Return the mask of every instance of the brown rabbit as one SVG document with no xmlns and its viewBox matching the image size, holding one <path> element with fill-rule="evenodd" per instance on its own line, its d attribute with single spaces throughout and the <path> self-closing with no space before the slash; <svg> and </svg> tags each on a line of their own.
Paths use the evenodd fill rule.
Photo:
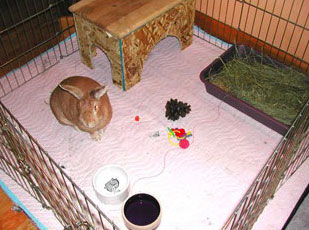
<svg viewBox="0 0 309 230">
<path fill-rule="evenodd" d="M 61 124 L 73 126 L 75 128 L 90 133 L 91 137 L 96 140 L 101 140 L 101 134 L 104 130 L 104 129 L 110 121 L 112 117 L 112 109 L 107 92 L 107 86 L 102 86 L 97 82 L 87 77 L 73 76 L 75 77 L 70 77 L 62 81 L 53 91 L 50 98 L 50 103 L 51 109 L 57 119 Z"/>
</svg>

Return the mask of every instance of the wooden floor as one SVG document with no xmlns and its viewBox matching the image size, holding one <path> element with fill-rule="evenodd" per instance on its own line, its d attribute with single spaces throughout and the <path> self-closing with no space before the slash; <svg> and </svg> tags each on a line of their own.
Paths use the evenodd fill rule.
<svg viewBox="0 0 309 230">
<path fill-rule="evenodd" d="M 19 212 L 13 210 L 14 203 L 12 201 L 2 189 L 0 187 L 0 230 L 39 230 L 39 229 L 28 217 L 23 211 Z"/>
</svg>

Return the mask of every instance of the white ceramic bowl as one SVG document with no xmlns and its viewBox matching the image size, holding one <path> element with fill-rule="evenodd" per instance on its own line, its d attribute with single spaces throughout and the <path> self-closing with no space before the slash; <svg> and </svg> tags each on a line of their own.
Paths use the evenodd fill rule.
<svg viewBox="0 0 309 230">
<path fill-rule="evenodd" d="M 161 221 L 162 212 L 160 203 L 154 196 L 144 193 L 141 193 L 130 196 L 124 203 L 122 209 L 122 214 L 125 224 L 129 230 L 151 230 L 156 229 L 159 225 Z"/>
<path fill-rule="evenodd" d="M 95 174 L 93 178 L 93 186 L 96 194 L 100 201 L 104 202 L 106 204 L 116 204 L 120 203 L 125 200 L 128 196 L 129 192 L 129 179 L 127 174 L 124 169 L 117 165 L 106 165 L 98 170 Z"/>
</svg>

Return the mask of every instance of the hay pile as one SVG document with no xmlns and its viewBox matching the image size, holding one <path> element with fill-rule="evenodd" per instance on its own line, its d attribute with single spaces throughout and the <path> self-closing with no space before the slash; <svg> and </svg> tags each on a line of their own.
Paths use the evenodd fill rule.
<svg viewBox="0 0 309 230">
<path fill-rule="evenodd" d="M 265 57 L 256 58 L 251 55 L 246 55 L 243 57 L 236 55 L 233 59 L 225 63 L 221 60 L 223 64 L 223 69 L 219 73 L 210 76 L 210 82 L 218 86 L 222 89 L 234 96 L 246 102 L 285 124 L 291 125 L 299 112 L 309 98 L 309 79 L 303 74 L 291 68 L 285 67 L 279 67 L 267 59 L 268 64 L 265 64 Z"/>
</svg>

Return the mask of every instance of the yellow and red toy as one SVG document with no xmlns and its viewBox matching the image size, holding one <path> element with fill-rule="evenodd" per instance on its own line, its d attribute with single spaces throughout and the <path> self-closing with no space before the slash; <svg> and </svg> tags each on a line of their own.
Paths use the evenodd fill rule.
<svg viewBox="0 0 309 230">
<path fill-rule="evenodd" d="M 190 144 L 188 140 L 186 139 L 191 136 L 192 136 L 192 134 L 189 130 L 189 132 L 187 132 L 183 129 L 173 128 L 172 129 L 168 127 L 169 134 L 168 135 L 168 139 L 171 145 L 176 146 L 178 146 L 184 149 L 188 148 Z M 172 137 L 176 138 L 179 141 L 175 143 L 171 140 Z"/>
</svg>

